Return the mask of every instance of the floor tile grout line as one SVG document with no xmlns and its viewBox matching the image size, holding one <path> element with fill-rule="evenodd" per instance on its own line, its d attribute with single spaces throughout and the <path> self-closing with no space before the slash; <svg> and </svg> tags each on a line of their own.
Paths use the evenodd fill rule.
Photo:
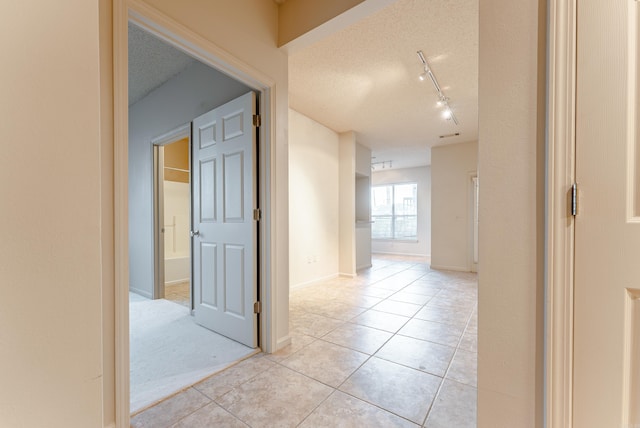
<svg viewBox="0 0 640 428">
<path fill-rule="evenodd" d="M 430 270 L 426 272 L 414 268 L 423 264 L 419 262 L 405 264 L 403 268 L 370 282 L 368 278 L 351 289 L 357 294 L 361 292 L 365 296 L 381 300 L 375 304 L 367 307 L 350 304 L 354 300 L 341 301 L 338 296 L 329 297 L 329 301 L 335 298 L 335 302 L 348 307 L 364 309 L 355 315 L 344 318 L 336 318 L 302 309 L 302 312 L 320 316 L 337 322 L 335 326 L 322 334 L 317 336 L 302 332 L 310 337 L 311 342 L 304 344 L 301 348 L 281 359 L 271 359 L 265 354 L 260 358 L 267 358 L 273 365 L 266 370 L 254 375 L 233 387 L 221 397 L 251 381 L 261 374 L 265 373 L 277 366 L 285 368 L 322 384 L 331 389 L 330 393 L 315 406 L 297 425 L 304 423 L 313 413 L 338 391 L 364 402 L 383 411 L 396 416 L 413 424 L 414 422 L 376 404 L 355 396 L 339 389 L 356 373 L 366 364 L 374 358 L 392 363 L 405 368 L 422 372 L 440 378 L 436 392 L 430 403 L 423 421 L 422 425 L 426 424 L 430 414 L 442 392 L 445 380 L 447 380 L 456 356 L 462 351 L 471 353 L 472 351 L 461 348 L 462 340 L 469 331 L 471 322 L 477 311 L 477 305 L 469 310 L 466 321 L 454 346 L 401 334 L 399 333 L 411 320 L 418 320 L 453 326 L 457 327 L 460 324 L 426 320 L 417 317 L 418 313 L 429 306 L 435 298 L 442 295 L 448 290 L 455 292 L 457 287 L 447 287 L 447 281 L 442 281 L 443 287 L 438 288 L 437 292 L 422 304 L 393 300 L 393 297 L 403 292 L 411 285 L 428 277 L 436 271 Z M 366 359 L 361 363 L 336 387 L 327 384 L 283 364 L 283 363 L 319 340 L 330 343 L 336 346 L 366 355 Z M 381 357 L 378 353 L 397 337 L 407 337 L 418 341 L 432 343 L 453 349 L 453 354 L 447 365 L 443 376 L 441 376 Z M 356 325 L 373 329 L 389 334 L 388 338 L 370 354 L 344 345 L 327 341 L 326 337 L 334 331 L 348 325 Z M 371 310 L 384 301 L 412 304 L 420 307 L 411 316 L 390 312 L 382 311 L 387 314 L 406 318 L 399 328 L 394 331 L 390 331 L 354 322 L 356 318 Z M 411 277 L 419 275 L 413 279 L 407 280 L 400 277 L 395 279 L 407 282 L 400 288 L 396 290 L 386 290 L 392 293 L 383 298 L 365 295 L 363 289 L 386 280 L 393 280 L 394 277 L 413 270 L 420 274 L 410 274 Z M 219 407 L 242 422 L 250 426 L 250 424 L 231 412 L 214 399 L 205 394 L 194 385 L 190 387 L 210 401 L 189 414 L 181 417 L 176 424 L 204 408 L 212 404 Z M 466 277 L 460 277 L 450 283 L 464 287 L 465 280 L 469 282 L 469 289 L 474 288 L 470 280 Z M 464 307 L 458 308 L 452 305 L 441 307 L 442 311 L 468 311 Z M 388 262 L 376 268 L 379 270 L 392 266 L 394 262 Z M 473 386 L 450 378 L 452 382 L 473 388 Z M 332 282 L 332 286 L 341 286 Z M 397 262 L 403 259 L 393 259 Z M 351 298 L 357 301 L 357 296 Z M 221 374 L 223 371 L 210 377 Z"/>
<path fill-rule="evenodd" d="M 431 373 L 421 370 L 393 361 L 388 360 L 381 357 L 376 356 L 377 353 L 395 337 L 398 335 L 403 336 L 398 334 L 398 333 L 405 325 L 415 318 L 415 316 L 422 308 L 426 306 L 428 302 L 420 306 L 420 308 L 411 317 L 407 317 L 407 321 L 399 328 L 397 332 L 391 333 L 391 337 L 384 342 L 373 354 L 367 354 L 368 358 L 354 370 L 352 372 L 341 384 L 334 388 L 334 391 L 331 395 L 336 392 L 335 390 L 342 392 L 351 396 L 357 399 L 364 401 L 381 409 L 385 411 L 393 414 L 404 419 L 413 423 L 415 422 L 393 412 L 389 409 L 386 409 L 355 396 L 352 395 L 347 392 L 340 390 L 341 387 L 361 368 L 367 363 L 375 357 L 376 358 L 413 370 L 419 371 L 430 375 L 436 377 L 440 379 L 438 389 L 435 394 L 433 399 L 425 416 L 425 422 L 428 415 L 429 411 L 433 405 L 436 399 L 438 393 L 444 380 L 444 375 L 441 377 L 435 374 Z M 416 279 L 384 299 L 383 298 L 383 302 L 389 299 L 394 295 L 400 292 L 417 280 Z M 454 347 L 454 352 L 452 356 L 451 360 L 447 366 L 447 371 L 452 361 L 456 351 Z M 442 344 L 438 345 L 446 346 L 452 348 L 452 347 Z M 355 350 L 351 348 L 344 347 L 348 349 Z M 308 418 L 312 412 L 304 419 Z M 320 382 L 318 379 L 313 379 L 315 380 Z M 418 340 L 422 339 L 412 338 Z M 435 342 L 429 342 L 433 343 L 439 344 Z M 407 335 L 402 337 L 408 337 Z M 325 336 L 329 334 L 328 332 Z M 323 338 L 318 338 L 321 340 Z M 320 406 L 318 405 L 316 408 Z M 335 344 L 341 346 L 341 345 Z"/>
<path fill-rule="evenodd" d="M 468 317 L 464 327 L 463 332 L 460 336 L 453 355 L 446 369 L 441 382 L 437 391 L 429 408 L 421 426 L 424 427 L 427 422 L 432 409 L 438 399 L 444 385 L 445 380 L 447 380 L 447 376 L 450 370 L 454 360 L 458 352 L 461 341 L 468 326 L 473 315 L 473 310 Z"/>
</svg>

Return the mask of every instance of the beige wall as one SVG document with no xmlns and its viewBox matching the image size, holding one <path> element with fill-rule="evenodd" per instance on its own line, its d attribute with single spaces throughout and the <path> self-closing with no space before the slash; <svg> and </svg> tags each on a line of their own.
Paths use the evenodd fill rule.
<svg viewBox="0 0 640 428">
<path fill-rule="evenodd" d="M 295 111 L 289 110 L 289 150 L 290 238 L 290 281 L 292 287 L 309 283 L 325 278 L 336 276 L 338 272 L 339 198 L 339 135 L 330 129 Z"/>
<path fill-rule="evenodd" d="M 431 267 L 437 269 L 471 271 L 472 251 L 472 207 L 471 178 L 477 173 L 478 153 L 478 142 L 473 142 L 463 143 L 436 147 L 432 148 L 432 162 L 431 166 L 432 180 Z"/>
<path fill-rule="evenodd" d="M 190 167 L 189 162 L 189 139 L 186 137 L 178 141 L 168 144 L 164 146 L 164 180 L 185 183 L 189 183 L 189 171 Z"/>
<path fill-rule="evenodd" d="M 356 272 L 356 250 L 355 219 L 355 202 L 356 194 L 355 190 L 356 152 L 356 136 L 354 131 L 339 133 L 339 203 L 340 207 L 339 222 L 339 273 L 349 276 L 355 276 Z"/>
<path fill-rule="evenodd" d="M 287 0 L 279 5 L 278 46 L 291 53 L 310 45 L 380 10 L 397 0 Z"/>
<path fill-rule="evenodd" d="M 100 57 L 100 3 L 96 1 L 70 0 L 55 2 L 34 0 L 4 4 L 0 20 L 0 44 L 4 66 L 0 68 L 1 115 L 0 140 L 6 143 L 0 161 L 0 237 L 0 404 L 0 424 L 4 427 L 100 427 L 103 423 L 103 357 L 112 363 L 108 352 L 103 353 L 103 298 L 107 309 L 111 306 L 109 284 L 103 285 L 102 267 L 112 265 L 112 256 L 102 252 L 109 249 L 111 172 L 104 169 L 110 162 L 110 116 L 109 111 L 109 85 L 101 86 L 101 59 L 108 65 L 109 59 Z M 104 331 L 107 336 L 113 333 L 108 324 Z M 111 397 L 106 397 L 107 408 L 112 404 Z M 101 134 L 101 124 L 107 127 Z"/>
<path fill-rule="evenodd" d="M 363 0 L 323 0 L 321 3 L 316 0 L 289 0 L 279 5 L 279 19 L 281 23 L 279 26 L 278 45 L 281 46 L 297 38 L 310 31 L 349 9 L 363 2 Z"/>
<path fill-rule="evenodd" d="M 0 132 L 3 141 L 22 141 L 0 157 L 2 206 L 12 208 L 0 210 L 0 232 L 2 237 L 0 275 L 0 362 L 0 420 L 3 427 L 95 427 L 112 425 L 115 420 L 115 375 L 113 219 L 113 153 L 111 1 L 66 0 L 54 2 L 35 0 L 4 5 L 0 25 L 4 61 L 12 66 L 0 69 L 3 123 Z M 177 2 L 160 0 L 149 3 L 277 82 L 274 102 L 276 122 L 272 166 L 276 173 L 273 183 L 276 226 L 273 232 L 277 292 L 275 337 L 285 343 L 288 336 L 288 269 L 287 80 L 287 56 L 277 49 L 277 5 L 260 0 L 203 3 L 197 1 Z"/>
<path fill-rule="evenodd" d="M 478 428 L 542 427 L 543 379 L 543 318 L 544 160 L 544 71 L 546 4 L 545 0 L 480 0 L 479 126 L 480 228 L 478 382 Z"/>
</svg>

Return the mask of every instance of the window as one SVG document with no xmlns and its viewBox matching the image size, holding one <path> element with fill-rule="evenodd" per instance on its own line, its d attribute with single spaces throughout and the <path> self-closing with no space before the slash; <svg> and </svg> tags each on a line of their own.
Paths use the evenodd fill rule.
<svg viewBox="0 0 640 428">
<path fill-rule="evenodd" d="M 417 183 L 404 183 L 402 184 L 373 186 L 371 190 L 371 196 L 372 218 L 373 222 L 372 229 L 372 239 L 417 240 Z"/>
</svg>

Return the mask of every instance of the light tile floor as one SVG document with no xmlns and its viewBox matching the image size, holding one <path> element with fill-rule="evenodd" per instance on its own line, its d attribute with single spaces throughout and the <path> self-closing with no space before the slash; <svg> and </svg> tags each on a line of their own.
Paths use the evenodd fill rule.
<svg viewBox="0 0 640 428">
<path fill-rule="evenodd" d="M 292 291 L 290 298 L 290 321 L 291 345 L 274 354 L 259 354 L 213 376 L 133 417 L 131 427 L 397 427 L 460 428 L 476 426 L 477 352 L 477 281 L 475 273 L 432 271 L 421 258 L 374 256 L 373 266 L 352 279 L 339 278 Z"/>
</svg>

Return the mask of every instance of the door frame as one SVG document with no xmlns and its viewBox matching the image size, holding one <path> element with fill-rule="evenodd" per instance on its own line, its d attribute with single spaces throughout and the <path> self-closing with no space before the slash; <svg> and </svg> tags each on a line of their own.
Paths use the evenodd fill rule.
<svg viewBox="0 0 640 428">
<path fill-rule="evenodd" d="M 547 117 L 546 193 L 545 270 L 545 373 L 544 386 L 545 426 L 549 428 L 572 428 L 573 340 L 574 240 L 574 220 L 569 211 L 570 190 L 575 179 L 576 45 L 577 29 L 576 0 L 548 0 L 547 89 Z"/>
<path fill-rule="evenodd" d="M 260 262 L 258 281 L 262 310 L 259 315 L 258 330 L 262 351 L 271 352 L 276 349 L 276 321 L 273 310 L 275 262 L 271 256 L 270 250 L 273 246 L 272 235 L 275 219 L 272 200 L 275 171 L 272 164 L 275 151 L 274 119 L 276 82 L 272 79 L 181 24 L 171 19 L 154 8 L 138 0 L 113 0 L 113 62 L 114 114 L 114 227 L 115 261 L 115 394 L 116 426 L 130 426 L 129 344 L 129 315 L 128 214 L 128 22 L 132 22 L 169 44 L 186 52 L 205 64 L 222 72 L 243 83 L 259 94 L 259 110 L 262 118 L 258 133 L 259 146 L 258 183 L 258 203 L 263 216 L 258 231 Z"/>
<path fill-rule="evenodd" d="M 151 142 L 153 149 L 153 242 L 154 253 L 153 286 L 153 299 L 164 298 L 165 292 L 165 277 L 164 270 L 165 266 L 164 231 L 164 174 L 161 166 L 164 166 L 164 152 L 163 147 L 176 141 L 184 138 L 188 138 L 189 152 L 191 145 L 191 123 L 186 123 L 152 139 Z M 190 291 L 190 310 L 193 310 L 193 297 Z M 192 271 L 190 274 L 190 284 L 192 284 Z M 190 159 L 191 153 L 188 154 Z"/>
<path fill-rule="evenodd" d="M 468 256 L 468 263 L 469 271 L 477 274 L 479 262 L 475 256 L 478 249 L 478 229 L 475 222 L 476 216 L 476 207 L 478 194 L 476 192 L 476 184 L 478 181 L 478 175 L 477 171 L 472 172 L 468 172 L 468 194 L 469 216 L 468 223 L 469 221 Z"/>
</svg>

